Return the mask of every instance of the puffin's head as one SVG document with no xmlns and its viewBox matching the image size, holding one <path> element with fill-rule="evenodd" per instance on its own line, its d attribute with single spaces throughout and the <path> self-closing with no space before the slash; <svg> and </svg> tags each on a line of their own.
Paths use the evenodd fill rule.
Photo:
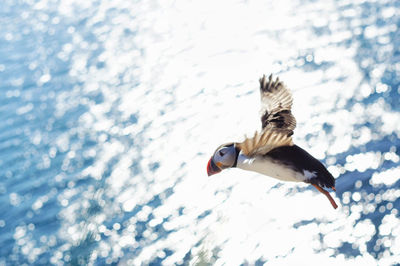
<svg viewBox="0 0 400 266">
<path fill-rule="evenodd" d="M 229 144 L 225 144 L 218 147 L 209 161 L 207 165 L 207 170 L 208 176 L 210 176 L 220 172 L 224 169 L 230 168 L 236 166 L 239 150 L 236 148 L 234 143 L 227 143 Z"/>
</svg>

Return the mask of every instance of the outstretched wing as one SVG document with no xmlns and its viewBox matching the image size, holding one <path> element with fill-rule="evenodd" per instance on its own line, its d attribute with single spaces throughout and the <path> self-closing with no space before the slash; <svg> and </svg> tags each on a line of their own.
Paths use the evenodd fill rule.
<svg viewBox="0 0 400 266">
<path fill-rule="evenodd" d="M 277 131 L 270 129 L 264 129 L 261 133 L 255 132 L 255 135 L 251 138 L 247 138 L 247 136 L 243 142 L 236 144 L 245 155 L 250 157 L 256 155 L 265 155 L 270 151 L 278 147 L 283 146 L 292 146 L 293 144 L 291 136 L 287 136 L 286 132 L 281 131 Z"/>
<path fill-rule="evenodd" d="M 292 95 L 288 88 L 277 78 L 274 82 L 271 74 L 267 80 L 265 74 L 260 80 L 260 90 L 262 107 L 261 108 L 261 116 L 262 128 L 263 130 L 270 129 L 274 131 L 285 133 L 289 136 L 293 135 L 293 131 L 296 126 L 296 118 L 292 115 L 291 110 L 293 100 Z"/>
<path fill-rule="evenodd" d="M 263 155 L 280 146 L 290 146 L 294 145 L 291 137 L 296 126 L 296 121 L 291 112 L 292 101 L 293 102 L 291 93 L 285 85 L 278 78 L 273 82 L 271 74 L 267 80 L 265 74 L 260 80 L 260 89 L 262 106 L 261 111 L 261 115 L 262 129 L 261 133 L 256 132 L 254 136 L 250 138 L 246 137 L 243 142 L 237 144 L 243 153 L 248 156 Z"/>
</svg>

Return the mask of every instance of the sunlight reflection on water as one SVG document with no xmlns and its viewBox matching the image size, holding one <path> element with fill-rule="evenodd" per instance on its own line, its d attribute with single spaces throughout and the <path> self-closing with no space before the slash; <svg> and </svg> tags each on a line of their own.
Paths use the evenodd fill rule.
<svg viewBox="0 0 400 266">
<path fill-rule="evenodd" d="M 4 28 L 0 37 L 0 57 L 1 103 L 0 112 L 4 122 L 0 126 L 0 212 L 0 265 L 24 264 L 106 264 L 161 265 L 208 263 L 215 265 L 261 264 L 265 262 L 275 265 L 355 265 L 391 265 L 400 261 L 399 210 L 400 66 L 398 46 L 399 3 L 395 1 L 273 1 L 226 2 L 162 1 L 131 2 L 121 1 L 49 1 L 5 2 L 0 21 Z M 322 196 L 304 184 L 279 184 L 274 180 L 233 169 L 212 178 L 206 178 L 205 163 L 218 144 L 241 138 L 259 128 L 257 79 L 264 73 L 276 73 L 292 89 L 294 96 L 293 110 L 298 122 L 294 137 L 296 143 L 324 162 L 337 180 L 336 200 L 342 204 L 334 212 Z"/>
</svg>

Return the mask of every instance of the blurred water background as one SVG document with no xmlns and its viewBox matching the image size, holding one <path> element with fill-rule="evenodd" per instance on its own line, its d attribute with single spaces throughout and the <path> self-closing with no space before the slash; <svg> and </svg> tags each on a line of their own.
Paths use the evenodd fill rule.
<svg viewBox="0 0 400 266">
<path fill-rule="evenodd" d="M 400 0 L 338 0 L 226 1 L 18 0 L 2 0 L 0 13 L 0 265 L 101 265 L 105 264 L 134 265 L 370 265 L 400 265 L 400 163 Z M 338 209 L 333 210 L 326 198 L 305 184 L 281 183 L 257 174 L 231 169 L 211 178 L 206 177 L 206 163 L 216 147 L 224 142 L 237 141 L 260 128 L 258 79 L 264 73 L 277 75 L 292 89 L 294 96 L 293 111 L 299 122 L 294 137 L 296 143 L 324 162 L 336 178 Z"/>
</svg>

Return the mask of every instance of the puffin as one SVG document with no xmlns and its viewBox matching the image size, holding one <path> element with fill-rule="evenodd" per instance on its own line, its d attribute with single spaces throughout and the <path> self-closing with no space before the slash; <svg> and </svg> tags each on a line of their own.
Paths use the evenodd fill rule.
<svg viewBox="0 0 400 266">
<path fill-rule="evenodd" d="M 215 151 L 208 162 L 207 167 L 207 171 L 208 177 L 229 168 L 239 168 L 243 170 L 256 172 L 282 181 L 303 182 L 311 185 L 327 197 L 335 210 L 338 206 L 330 194 L 325 188 L 331 189 L 335 192 L 335 179 L 322 163 L 300 147 L 294 144 L 292 138 L 296 124 L 296 120 L 291 111 L 293 100 L 291 92 L 278 77 L 274 80 L 272 74 L 268 78 L 264 75 L 259 79 L 260 85 L 261 107 L 261 130 L 255 132 L 253 137 L 245 137 L 244 141 L 240 142 L 232 142 L 220 145 Z"/>
</svg>

